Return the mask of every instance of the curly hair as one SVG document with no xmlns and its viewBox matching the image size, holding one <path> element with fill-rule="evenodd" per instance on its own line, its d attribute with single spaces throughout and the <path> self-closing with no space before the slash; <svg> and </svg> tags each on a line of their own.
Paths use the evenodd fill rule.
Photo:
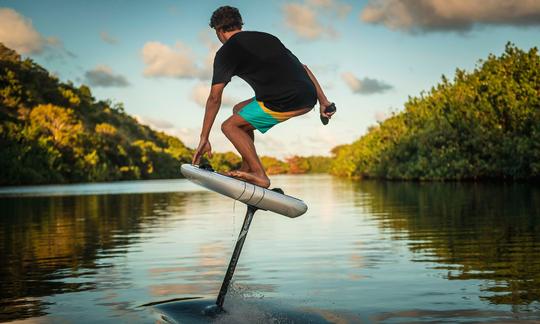
<svg viewBox="0 0 540 324">
<path fill-rule="evenodd" d="M 222 6 L 214 11 L 211 17 L 209 26 L 217 30 L 219 29 L 225 32 L 241 29 L 243 24 L 242 18 L 238 9 L 234 7 L 228 6 Z"/>
</svg>

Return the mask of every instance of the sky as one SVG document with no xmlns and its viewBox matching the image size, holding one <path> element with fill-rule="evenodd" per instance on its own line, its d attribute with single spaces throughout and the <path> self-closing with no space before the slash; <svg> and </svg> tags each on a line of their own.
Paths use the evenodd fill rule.
<svg viewBox="0 0 540 324">
<path fill-rule="evenodd" d="M 338 111 L 326 127 L 320 123 L 317 106 L 312 112 L 277 125 L 265 134 L 256 133 L 255 143 L 259 154 L 284 158 L 294 155 L 328 155 L 334 146 L 352 142 L 365 133 L 369 127 L 402 110 L 409 97 L 414 97 L 436 85 L 443 75 L 452 77 L 456 68 L 472 70 L 480 59 L 486 58 L 490 53 L 499 55 L 509 41 L 524 49 L 540 46 L 540 0 L 320 0 L 274 1 L 245 0 L 231 1 L 114 0 L 110 1 L 62 1 L 0 0 L 0 42 L 37 62 L 64 81 L 71 80 L 75 85 L 88 84 L 97 99 L 123 103 L 126 111 L 144 124 L 178 137 L 189 147 L 197 147 L 210 81 L 214 53 L 221 45 L 208 24 L 213 11 L 224 4 L 239 8 L 244 21 L 244 30 L 264 31 L 275 35 L 305 64 L 314 72 L 329 100 L 336 103 Z M 241 79 L 235 76 L 225 89 L 223 103 L 209 139 L 215 152 L 234 151 L 233 147 L 221 132 L 220 125 L 232 112 L 232 105 L 254 96 L 252 89 Z"/>
</svg>

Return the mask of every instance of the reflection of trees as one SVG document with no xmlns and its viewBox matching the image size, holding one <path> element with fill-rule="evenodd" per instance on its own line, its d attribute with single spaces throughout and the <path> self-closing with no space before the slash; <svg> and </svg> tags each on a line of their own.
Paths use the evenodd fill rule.
<svg viewBox="0 0 540 324">
<path fill-rule="evenodd" d="M 138 242 L 137 234 L 150 227 L 169 213 L 155 213 L 156 206 L 160 206 L 163 211 L 167 205 L 183 208 L 185 204 L 183 195 L 175 194 L 133 194 L 125 195 L 68 196 L 64 197 L 29 198 L 0 198 L 0 208 L 2 215 L 0 226 L 0 321 L 43 315 L 46 305 L 39 298 L 62 293 L 76 292 L 95 288 L 95 282 L 81 280 L 68 282 L 67 278 L 75 278 L 93 274 L 100 268 L 114 266 L 110 263 L 96 262 L 100 254 L 116 255 L 126 253 L 128 245 Z"/>
<path fill-rule="evenodd" d="M 370 194 L 372 201 L 365 207 L 379 219 L 382 228 L 389 231 L 397 238 L 404 237 L 409 241 L 409 249 L 419 254 L 417 261 L 434 261 L 445 265 L 437 268 L 448 270 L 447 279 L 454 280 L 462 280 L 473 279 L 484 280 L 483 291 L 488 292 L 483 298 L 494 304 L 525 305 L 540 301 L 540 188 L 530 184 L 416 183 L 402 183 L 363 181 L 357 184 L 359 191 Z"/>
</svg>

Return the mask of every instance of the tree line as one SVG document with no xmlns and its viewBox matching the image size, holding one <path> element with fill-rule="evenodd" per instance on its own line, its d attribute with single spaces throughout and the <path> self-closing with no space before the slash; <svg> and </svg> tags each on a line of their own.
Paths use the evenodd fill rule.
<svg viewBox="0 0 540 324">
<path fill-rule="evenodd" d="M 293 156 L 283 160 L 267 156 L 260 157 L 268 174 L 330 173 L 339 176 L 415 180 L 510 179 L 540 179 L 540 58 L 537 47 L 525 52 L 509 42 L 501 56 L 489 55 L 486 60 L 481 60 L 472 72 L 457 69 L 453 81 L 443 76 L 441 82 L 427 92 L 423 92 L 417 97 L 410 97 L 402 111 L 368 129 L 367 133 L 351 144 L 337 146 L 332 150 L 333 156 Z M 30 59 L 22 59 L 18 53 L 0 44 L 0 185 L 35 184 L 169 178 L 181 177 L 179 170 L 181 163 L 190 163 L 193 151 L 179 139 L 141 124 L 125 112 L 122 104 L 93 98 L 90 87 L 85 85 L 75 86 L 70 82 L 63 82 Z M 208 162 L 218 171 L 226 171 L 240 167 L 241 159 L 235 152 L 216 153 Z"/>
<path fill-rule="evenodd" d="M 29 58 L 23 59 L 19 54 L 0 43 L 0 185 L 14 185 L 83 182 L 171 178 L 181 178 L 180 164 L 191 162 L 193 151 L 179 139 L 141 124 L 134 118 L 125 112 L 122 104 L 104 100 L 96 100 L 87 85 L 75 86 L 70 82 L 62 82 L 55 76 Z M 292 173 L 322 172 L 321 162 L 329 166 L 329 158 L 319 157 L 292 157 L 285 162 L 274 158 L 264 157 L 263 162 L 271 174 Z M 214 154 L 213 158 L 206 162 L 211 163 L 216 170 L 227 171 L 240 166 L 241 158 L 232 152 Z"/>
<path fill-rule="evenodd" d="M 443 76 L 441 82 L 428 92 L 424 92 L 418 97 L 410 97 L 402 111 L 370 128 L 367 133 L 351 144 L 334 148 L 335 157 L 331 166 L 331 174 L 350 177 L 417 180 L 534 179 L 540 178 L 540 58 L 537 47 L 525 52 L 509 42 L 501 56 L 490 55 L 486 60 L 480 61 L 472 72 L 457 69 L 452 81 Z"/>
</svg>

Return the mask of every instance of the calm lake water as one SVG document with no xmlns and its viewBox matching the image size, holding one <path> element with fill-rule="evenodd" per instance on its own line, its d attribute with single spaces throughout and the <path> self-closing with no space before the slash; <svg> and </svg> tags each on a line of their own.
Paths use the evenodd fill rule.
<svg viewBox="0 0 540 324">
<path fill-rule="evenodd" d="M 234 281 L 225 303 L 228 313 L 213 319 L 200 315 L 196 308 L 216 297 L 244 216 L 245 206 L 183 180 L 151 181 L 0 189 L 0 322 L 19 321 L 45 323 L 152 323 L 167 314 L 169 320 L 190 323 L 197 320 L 224 323 L 336 322 L 340 323 L 483 322 L 540 321 L 540 187 L 532 184 L 414 183 L 364 181 L 358 182 L 322 175 L 272 177 L 274 186 L 282 187 L 289 194 L 303 199 L 310 207 L 306 215 L 293 219 L 261 211 L 256 213 L 234 276 Z M 207 298 L 150 306 L 140 306 L 148 303 L 187 297 Z"/>
</svg>

